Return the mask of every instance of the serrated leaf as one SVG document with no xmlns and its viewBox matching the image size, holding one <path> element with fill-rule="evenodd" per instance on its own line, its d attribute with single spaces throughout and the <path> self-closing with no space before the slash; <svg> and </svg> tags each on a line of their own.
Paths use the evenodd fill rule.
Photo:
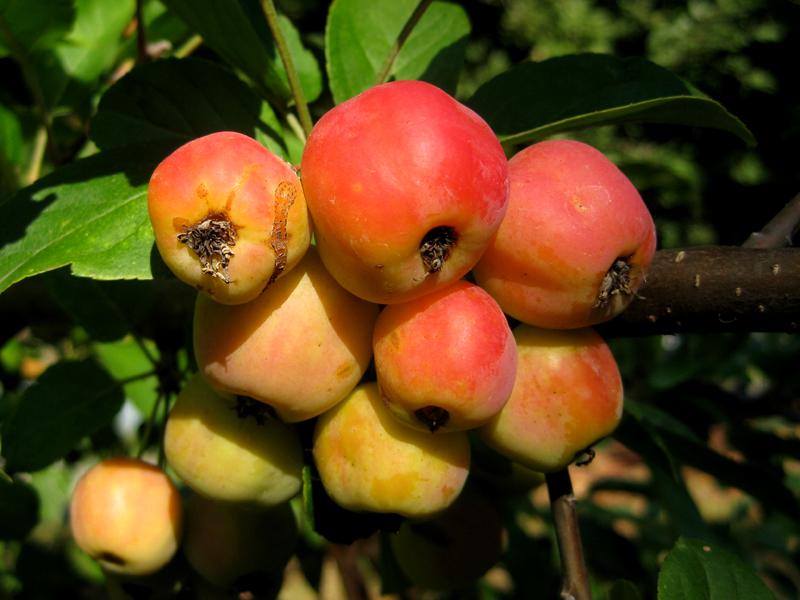
<svg viewBox="0 0 800 600">
<path fill-rule="evenodd" d="M 291 94 L 285 69 L 279 56 L 258 0 L 166 0 L 165 4 L 203 37 L 204 42 L 233 67 L 242 71 L 258 86 L 284 99 L 289 99 Z M 321 72 L 313 54 L 303 47 L 297 30 L 286 18 L 280 18 L 280 25 L 287 42 L 306 100 L 310 102 L 317 98 L 322 91 Z"/>
<path fill-rule="evenodd" d="M 30 387 L 25 390 L 15 411 L 3 424 L 3 442 L 2 453 L 9 471 L 35 471 L 47 466 L 73 449 L 81 439 L 93 433 L 108 423 L 122 406 L 123 398 L 122 391 L 108 373 L 91 360 L 77 361 L 62 361 L 52 366 Z"/>
<path fill-rule="evenodd" d="M 144 65 L 135 69 L 110 88 L 101 99 L 97 113 L 92 122 L 91 137 L 100 148 L 108 149 L 137 144 L 160 142 L 179 145 L 198 137 L 218 131 L 236 131 L 257 138 L 274 151 L 283 155 L 281 126 L 269 105 L 259 99 L 246 84 L 225 68 L 207 61 L 195 59 L 170 59 Z"/>
<path fill-rule="evenodd" d="M 153 235 L 146 208 L 146 185 L 154 167 L 171 149 L 153 144 L 146 147 L 133 147 L 105 152 L 67 165 L 0 204 L 0 293 L 21 279 L 71 264 L 74 275 L 103 279 L 150 279 Z"/>
<path fill-rule="evenodd" d="M 774 596 L 755 572 L 740 559 L 733 554 L 716 545 L 692 539 L 680 538 L 665 560 L 658 577 L 658 600 L 774 600 Z"/>
<path fill-rule="evenodd" d="M 47 47 L 63 37 L 70 29 L 74 16 L 74 9 L 72 0 L 0 0 L 0 57 L 9 53 L 16 54 L 18 50 L 27 54 L 39 49 Z"/>
<path fill-rule="evenodd" d="M 9 481 L 0 477 L 0 541 L 24 539 L 39 520 L 39 497 L 35 490 L 27 484 L 18 480 Z"/>
<path fill-rule="evenodd" d="M 418 0 L 337 0 L 330 6 L 326 28 L 326 53 L 327 69 L 334 100 L 339 103 L 367 89 L 376 83 L 376 78 L 400 32 L 418 4 Z M 391 73 L 398 79 L 423 79 L 438 86 L 454 94 L 463 61 L 465 43 L 471 29 L 466 11 L 456 3 L 437 1 L 430 5 L 399 52 Z"/>
<path fill-rule="evenodd" d="M 525 63 L 512 68 L 482 85 L 467 103 L 487 121 L 502 142 L 521 143 L 542 139 L 557 133 L 597 126 L 635 122 L 666 123 L 719 129 L 734 134 L 752 146 L 755 142 L 754 137 L 744 124 L 717 102 L 702 94 L 668 70 L 641 58 L 623 58 L 599 54 L 579 54 L 554 58 L 536 63 Z"/>
</svg>

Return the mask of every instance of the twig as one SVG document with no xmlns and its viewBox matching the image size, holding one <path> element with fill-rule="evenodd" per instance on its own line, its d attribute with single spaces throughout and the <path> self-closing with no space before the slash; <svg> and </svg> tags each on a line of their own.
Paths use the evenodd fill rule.
<svg viewBox="0 0 800 600">
<path fill-rule="evenodd" d="M 389 78 L 396 59 L 402 47 L 407 40 L 416 25 L 432 2 L 432 0 L 421 0 L 405 24 L 391 48 L 387 57 L 377 75 L 376 80 L 376 84 L 385 83 Z"/>
<path fill-rule="evenodd" d="M 798 194 L 783 207 L 759 232 L 753 232 L 741 246 L 747 248 L 778 248 L 792 244 L 792 237 L 798 230 L 800 226 L 800 194 Z"/>
<path fill-rule="evenodd" d="M 349 600 L 369 600 L 369 594 L 366 588 L 363 578 L 356 562 L 356 557 L 359 550 L 355 544 L 348 546 L 337 544 L 329 544 L 330 552 L 337 564 Z"/>
<path fill-rule="evenodd" d="M 560 471 L 546 474 L 546 481 L 557 538 L 562 571 L 562 582 L 561 599 L 566 600 L 592 600 L 588 574 L 584 558 L 577 516 L 575 508 L 576 501 L 567 467 Z"/>
<path fill-rule="evenodd" d="M 294 98 L 299 118 L 306 136 L 310 135 L 313 124 L 300 82 L 284 36 L 279 23 L 278 17 L 273 0 L 261 0 L 260 3 L 286 72 L 290 88 Z"/>
<path fill-rule="evenodd" d="M 136 0 L 136 4 L 135 15 L 136 19 L 137 51 L 137 64 L 144 64 L 150 60 L 150 56 L 147 47 L 147 41 L 145 25 L 143 14 L 143 6 L 144 0 Z"/>
</svg>

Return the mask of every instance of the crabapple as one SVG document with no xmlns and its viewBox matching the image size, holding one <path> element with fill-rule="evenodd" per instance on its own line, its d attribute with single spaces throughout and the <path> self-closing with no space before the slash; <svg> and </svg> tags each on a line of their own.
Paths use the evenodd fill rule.
<svg viewBox="0 0 800 600">
<path fill-rule="evenodd" d="M 612 318 L 627 306 L 644 280 L 656 247 L 656 233 L 652 217 L 633 184 L 611 161 L 595 148 L 577 141 L 553 140 L 533 144 L 516 155 L 508 162 L 511 188 L 507 213 L 496 235 L 474 270 L 476 281 L 495 298 L 506 313 L 523 322 L 540 327 L 563 329 L 586 327 Z"/>
<path fill-rule="evenodd" d="M 478 431 L 481 438 L 491 448 L 513 460 L 538 471 L 549 472 L 560 470 L 596 442 L 613 432 L 621 419 L 623 404 L 623 388 L 617 364 L 608 346 L 594 330 L 586 329 L 560 331 L 539 329 L 522 324 L 513 330 L 518 350 L 517 376 L 511 396 L 502 410 Z"/>
<path fill-rule="evenodd" d="M 125 458 L 113 458 L 101 461 L 86 472 L 78 482 L 73 492 L 70 505 L 70 527 L 77 545 L 100 564 L 104 570 L 122 575 L 140 576 L 154 573 L 167 564 L 175 554 L 181 538 L 183 517 L 180 494 L 168 476 L 158 467 L 137 459 Z"/>
<path fill-rule="evenodd" d="M 297 524 L 293 511 L 287 502 L 268 509 L 212 500 L 193 493 L 187 500 L 186 509 L 185 535 L 182 545 L 183 552 L 192 568 L 207 581 L 221 588 L 228 589 L 239 580 L 255 576 L 273 577 L 281 574 L 294 550 L 297 534 Z"/>
<path fill-rule="evenodd" d="M 434 515 L 449 506 L 461 492 L 469 471 L 470 448 L 466 432 L 433 434 L 405 426 L 393 417 L 384 405 L 376 383 L 365 383 L 356 388 L 346 399 L 319 417 L 315 427 L 313 441 L 313 457 L 325 490 L 336 503 L 349 510 L 393 513 L 412 518 L 422 518 Z"/>
<path fill-rule="evenodd" d="M 394 415 L 409 425 L 434 431 L 441 430 L 448 431 L 472 429 L 486 422 L 503 407 L 511 392 L 516 370 L 516 346 L 505 316 L 491 296 L 479 287 L 466 281 L 458 281 L 452 285 L 406 303 L 388 305 L 378 317 L 373 336 L 374 357 L 378 383 L 385 402 Z"/>
<path fill-rule="evenodd" d="M 347 292 L 326 271 L 315 250 L 311 248 L 299 265 L 253 302 L 236 306 L 220 305 L 201 295 L 197 300 L 194 323 L 194 349 L 199 368 L 213 387 L 232 393 L 248 396 L 271 406 L 281 419 L 287 422 L 302 421 L 320 414 L 344 398 L 356 385 L 366 370 L 372 355 L 371 338 L 378 307 Z"/>
<path fill-rule="evenodd" d="M 253 400 L 218 392 L 210 387 L 200 375 L 196 374 L 188 381 L 178 397 L 168 417 L 164 437 L 164 449 L 168 463 L 185 483 L 195 491 L 212 499 L 233 501 L 269 507 L 282 503 L 296 494 L 301 487 L 302 447 L 294 429 L 269 415 L 266 406 Z"/>
<path fill-rule="evenodd" d="M 158 250 L 164 261 L 178 278 L 206 293 L 219 303 L 232 304 L 247 302 L 259 295 L 270 283 L 289 270 L 300 260 L 311 242 L 307 209 L 299 178 L 291 166 L 250 137 L 234 132 L 218 132 L 191 141 L 177 149 L 159 164 L 152 175 L 148 189 L 148 208 Z"/>
<path fill-rule="evenodd" d="M 416 298 L 462 277 L 476 263 L 505 213 L 508 190 L 507 162 L 502 147 L 489 126 L 478 115 L 435 86 L 421 81 L 395 81 L 374 87 L 334 107 L 317 122 L 304 149 L 301 173 L 320 254 L 327 268 L 341 284 L 356 295 L 377 303 L 396 303 Z"/>
<path fill-rule="evenodd" d="M 390 536 L 391 549 L 401 570 L 413 583 L 425 588 L 440 590 L 453 590 L 469 585 L 486 573 L 502 556 L 504 545 L 504 532 L 501 518 L 497 510 L 486 497 L 473 489 L 467 489 L 446 511 L 431 520 L 420 522 L 406 521 L 396 534 Z"/>
</svg>

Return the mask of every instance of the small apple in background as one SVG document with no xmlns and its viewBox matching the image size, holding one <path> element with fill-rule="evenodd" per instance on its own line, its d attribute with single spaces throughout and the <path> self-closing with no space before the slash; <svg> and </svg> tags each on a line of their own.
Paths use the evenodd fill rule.
<svg viewBox="0 0 800 600">
<path fill-rule="evenodd" d="M 538 471 L 553 472 L 565 467 L 592 445 L 615 430 L 622 416 L 623 400 L 622 382 L 616 362 L 608 346 L 596 332 L 590 329 L 561 331 L 538 329 L 523 324 L 514 329 L 518 352 L 517 376 L 511 396 L 503 409 L 487 424 L 477 430 L 483 442 L 504 456 Z"/>
<path fill-rule="evenodd" d="M 417 523 L 406 520 L 396 535 L 389 534 L 392 551 L 401 570 L 412 582 L 424 588 L 436 590 L 455 590 L 471 585 L 500 560 L 504 549 L 504 529 L 499 512 L 486 497 L 475 489 L 467 488 L 451 507 L 433 519 Z"/>
<path fill-rule="evenodd" d="M 372 333 L 379 306 L 358 298 L 341 287 L 325 269 L 314 248 L 310 249 L 297 267 L 277 281 L 261 296 L 248 304 L 233 306 L 220 305 L 201 295 L 197 299 L 194 322 L 194 347 L 198 367 L 212 386 L 220 390 L 253 398 L 270 406 L 286 422 L 302 421 L 320 414 L 343 399 L 358 383 L 368 366 L 372 355 Z"/>
<path fill-rule="evenodd" d="M 461 278 L 477 262 L 505 213 L 508 191 L 507 163 L 502 147 L 491 129 L 482 118 L 439 88 L 421 81 L 396 81 L 374 87 L 331 109 L 317 122 L 304 149 L 301 172 L 320 255 L 328 270 L 344 287 L 359 296 L 376 303 L 395 303 L 413 299 Z"/>
<path fill-rule="evenodd" d="M 140 576 L 152 574 L 166 565 L 176 552 L 181 538 L 183 522 L 183 514 L 180 495 L 174 484 L 160 468 L 140 460 L 128 458 L 114 458 L 102 461 L 87 471 L 78 482 L 73 492 L 70 505 L 70 525 L 73 537 L 79 547 L 98 562 L 105 571 L 122 575 Z"/>
<path fill-rule="evenodd" d="M 177 149 L 160 163 L 152 175 L 148 189 L 148 208 L 158 250 L 164 261 L 177 277 L 209 295 L 217 302 L 232 304 L 247 302 L 258 296 L 269 284 L 296 264 L 309 246 L 310 236 L 307 208 L 299 178 L 291 166 L 250 137 L 234 132 L 218 132 L 191 141 Z"/>
<path fill-rule="evenodd" d="M 459 281 L 445 288 L 406 303 L 389 305 L 379 315 L 373 335 L 374 357 L 378 383 L 385 402 L 394 415 L 408 425 L 434 432 L 472 429 L 486 422 L 502 408 L 511 393 L 516 370 L 516 346 L 505 316 L 495 301 L 481 288 L 465 281 Z"/>
<path fill-rule="evenodd" d="M 469 472 L 470 450 L 466 432 L 440 433 L 436 434 L 408 427 L 395 419 L 384 405 L 376 383 L 367 383 L 359 386 L 343 401 L 319 417 L 315 427 L 313 441 L 313 457 L 323 485 L 329 496 L 339 505 L 349 510 L 393 513 L 412 518 L 424 518 L 432 516 L 449 506 L 460 494 Z"/>
<path fill-rule="evenodd" d="M 634 186 L 620 170 L 599 151 L 584 143 L 566 140 L 552 140 L 535 144 L 521 151 L 508 162 L 511 188 L 507 213 L 495 237 L 474 270 L 476 281 L 494 297 L 506 313 L 525 323 L 545 328 L 564 329 L 586 327 L 609 319 L 620 313 L 630 302 L 643 282 L 656 248 L 656 231 L 651 215 Z"/>
<path fill-rule="evenodd" d="M 228 590 L 238 581 L 258 578 L 280 580 L 283 570 L 294 551 L 298 534 L 295 516 L 289 504 L 283 503 L 268 509 L 211 500 L 197 494 L 191 494 L 186 503 L 185 532 L 182 549 L 191 567 L 207 581 L 220 588 Z"/>
<path fill-rule="evenodd" d="M 164 440 L 164 449 L 168 463 L 184 483 L 200 494 L 214 499 L 253 504 L 268 507 L 287 501 L 300 490 L 303 461 L 301 444 L 294 429 L 268 414 L 267 406 L 252 400 L 214 391 L 200 375 L 196 374 L 188 381 L 179 395 L 167 419 Z"/>
</svg>

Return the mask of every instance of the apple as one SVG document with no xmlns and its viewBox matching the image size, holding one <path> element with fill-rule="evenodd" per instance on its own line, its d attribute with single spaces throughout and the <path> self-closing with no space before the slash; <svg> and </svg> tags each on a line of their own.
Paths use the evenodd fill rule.
<svg viewBox="0 0 800 600">
<path fill-rule="evenodd" d="M 372 302 L 385 304 L 408 301 L 462 278 L 478 260 L 505 214 L 508 190 L 507 159 L 494 133 L 482 118 L 436 86 L 420 81 L 395 81 L 373 87 L 328 111 L 316 124 L 305 146 L 301 166 L 303 185 L 314 225 L 317 244 L 324 264 L 344 288 Z"/>
<path fill-rule="evenodd" d="M 553 472 L 564 468 L 594 444 L 614 431 L 621 419 L 623 404 L 623 387 L 617 364 L 608 346 L 593 329 L 555 331 L 520 325 L 514 331 L 518 352 L 517 376 L 510 398 L 502 410 L 485 425 L 477 430 L 481 439 L 497 452 L 532 469 L 543 472 Z"/>
<path fill-rule="evenodd" d="M 173 557 L 181 540 L 183 516 L 180 494 L 175 486 L 161 468 L 137 459 L 119 457 L 104 460 L 91 467 L 80 479 L 73 490 L 70 506 L 70 526 L 73 537 L 79 547 L 98 562 L 105 571 L 122 575 L 139 576 L 152 574 L 164 567 Z"/>
<path fill-rule="evenodd" d="M 601 152 L 584 143 L 567 140 L 553 140 L 533 144 L 516 155 L 508 162 L 511 188 L 507 213 L 496 235 L 474 270 L 476 281 L 494 297 L 506 313 L 527 324 L 548 328 L 565 329 L 586 327 L 607 320 L 620 313 L 631 301 L 644 280 L 656 248 L 655 226 L 649 211 L 631 181 Z"/>
<path fill-rule="evenodd" d="M 329 496 L 339 505 L 349 510 L 396 514 L 417 519 L 432 516 L 448 507 L 460 494 L 469 472 L 470 449 L 466 432 L 441 433 L 436 434 L 408 427 L 396 420 L 384 405 L 376 383 L 366 383 L 359 386 L 343 401 L 319 417 L 315 427 L 313 439 L 313 457 L 323 485 Z"/>
<path fill-rule="evenodd" d="M 193 494 L 187 499 L 185 532 L 182 549 L 191 567 L 207 581 L 220 588 L 227 589 L 246 579 L 262 577 L 268 579 L 279 577 L 294 551 L 297 539 L 297 522 L 289 503 L 283 503 L 271 508 L 255 507 L 234 503 L 211 500 L 197 494 Z"/>
<path fill-rule="evenodd" d="M 178 278 L 204 292 L 219 303 L 238 304 L 254 299 L 272 282 L 295 265 L 311 243 L 307 209 L 299 177 L 291 166 L 252 138 L 239 133 L 226 131 L 214 133 L 191 141 L 177 149 L 159 164 L 152 175 L 148 189 L 148 208 L 158 250 L 165 263 Z"/>
<path fill-rule="evenodd" d="M 517 358 L 515 342 L 505 316 L 491 296 L 479 287 L 466 281 L 459 281 L 447 287 L 406 303 L 388 305 L 378 317 L 373 336 L 374 357 L 378 383 L 385 402 L 394 415 L 406 424 L 434 432 L 472 429 L 486 422 L 503 407 L 509 396 L 514 382 Z"/>
<path fill-rule="evenodd" d="M 504 549 L 504 531 L 502 521 L 498 511 L 486 497 L 473 489 L 467 489 L 445 512 L 431 520 L 420 522 L 406 521 L 395 535 L 389 534 L 392 551 L 401 571 L 414 583 L 424 588 L 438 590 L 455 590 L 472 584 L 500 560 Z"/>
<path fill-rule="evenodd" d="M 296 430 L 273 417 L 264 405 L 252 400 L 218 392 L 210 387 L 199 374 L 195 374 L 184 386 L 168 416 L 164 437 L 164 450 L 168 464 L 183 481 L 195 491 L 209 498 L 265 506 L 275 506 L 293 497 L 300 489 L 303 463 L 302 448 Z"/>
<path fill-rule="evenodd" d="M 323 412 L 346 397 L 359 381 L 369 364 L 372 354 L 371 337 L 379 307 L 349 293 L 330 277 L 313 247 L 294 270 L 275 282 L 269 290 L 249 304 L 233 306 L 220 305 L 203 296 L 198 296 L 194 321 L 194 348 L 198 366 L 211 385 L 220 390 L 253 398 L 268 405 L 287 423 L 307 420 Z"/>
</svg>

